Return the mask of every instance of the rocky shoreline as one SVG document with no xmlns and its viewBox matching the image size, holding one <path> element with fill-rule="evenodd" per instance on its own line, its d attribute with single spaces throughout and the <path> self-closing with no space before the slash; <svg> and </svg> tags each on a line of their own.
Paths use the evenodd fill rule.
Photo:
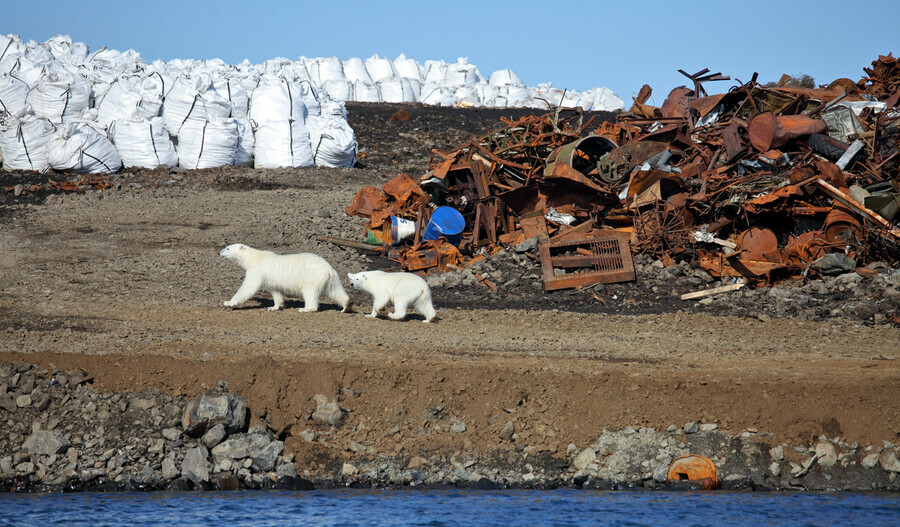
<svg viewBox="0 0 900 527">
<path fill-rule="evenodd" d="M 351 442 L 344 448 L 326 441 L 336 427 L 350 426 L 338 399 L 316 396 L 317 407 L 297 420 L 307 428 L 298 434 L 304 441 L 321 443 L 320 464 L 299 467 L 277 433 L 223 382 L 211 390 L 191 398 L 173 397 L 154 389 L 130 393 L 105 393 L 95 390 L 90 372 L 42 370 L 28 363 L 0 364 L 0 419 L 7 433 L 0 437 L 0 492 L 26 492 L 277 489 L 447 487 L 486 489 L 514 488 L 659 489 L 697 489 L 696 481 L 667 482 L 667 472 L 673 460 L 688 453 L 707 457 L 715 463 L 720 490 L 779 490 L 900 491 L 900 448 L 886 440 L 879 445 L 846 444 L 841 437 L 820 437 L 811 445 L 773 444 L 767 432 L 749 429 L 734 435 L 712 423 L 689 422 L 660 432 L 649 428 L 604 430 L 592 445 L 570 445 L 554 455 L 516 442 L 517 428 L 512 420 L 498 433 L 493 451 L 481 453 L 469 444 L 456 451 L 378 453 L 364 442 Z M 465 423 L 450 423 L 451 433 L 465 433 Z"/>
</svg>

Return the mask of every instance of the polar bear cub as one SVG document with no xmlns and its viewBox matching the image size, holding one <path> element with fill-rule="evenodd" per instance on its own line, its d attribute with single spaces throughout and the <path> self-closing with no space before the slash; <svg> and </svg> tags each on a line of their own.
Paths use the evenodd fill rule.
<svg viewBox="0 0 900 527">
<path fill-rule="evenodd" d="M 219 256 L 235 262 L 246 271 L 242 285 L 230 300 L 223 302 L 223 306 L 234 307 L 248 300 L 259 290 L 266 290 L 273 296 L 274 305 L 267 309 L 271 311 L 280 310 L 286 296 L 303 297 L 304 307 L 299 309 L 300 312 L 314 312 L 318 310 L 320 296 L 324 295 L 341 306 L 343 313 L 347 311 L 349 304 L 349 297 L 342 285 L 338 274 L 326 260 L 315 254 L 307 253 L 280 255 L 270 251 L 258 250 L 240 243 L 227 246 L 219 252 Z"/>
<path fill-rule="evenodd" d="M 392 302 L 394 306 L 394 312 L 388 316 L 395 320 L 405 319 L 409 305 L 413 307 L 425 317 L 424 323 L 432 322 L 436 314 L 432 302 L 431 290 L 425 280 L 414 274 L 402 272 L 389 273 L 381 271 L 365 271 L 357 273 L 348 273 L 350 284 L 354 289 L 369 292 L 373 297 L 373 310 L 367 317 L 377 317 L 381 310 L 387 306 L 388 302 Z"/>
</svg>

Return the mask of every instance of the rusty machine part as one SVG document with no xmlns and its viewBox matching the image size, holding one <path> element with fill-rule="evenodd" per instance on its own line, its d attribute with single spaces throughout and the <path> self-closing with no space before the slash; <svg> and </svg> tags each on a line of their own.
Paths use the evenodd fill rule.
<svg viewBox="0 0 900 527">
<path fill-rule="evenodd" d="M 627 234 L 619 231 L 611 231 L 592 238 L 584 238 L 554 242 L 541 243 L 539 249 L 545 290 L 549 291 L 567 288 L 584 287 L 599 283 L 611 283 L 635 280 L 635 275 Z"/>
<path fill-rule="evenodd" d="M 670 464 L 666 477 L 667 483 L 683 481 L 698 482 L 703 490 L 715 490 L 718 486 L 717 473 L 714 463 L 708 458 L 694 454 L 691 454 L 678 457 Z"/>
</svg>

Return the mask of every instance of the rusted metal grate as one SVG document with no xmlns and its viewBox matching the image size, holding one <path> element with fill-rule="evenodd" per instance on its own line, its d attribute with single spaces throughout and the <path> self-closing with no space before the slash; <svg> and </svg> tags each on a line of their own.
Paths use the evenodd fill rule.
<svg viewBox="0 0 900 527">
<path fill-rule="evenodd" d="M 540 254 L 544 286 L 546 291 L 587 286 L 599 283 L 614 283 L 634 280 L 635 277 L 627 233 L 612 231 L 608 235 L 592 238 L 585 238 L 540 244 Z M 557 269 L 562 269 L 565 273 L 557 276 Z"/>
</svg>

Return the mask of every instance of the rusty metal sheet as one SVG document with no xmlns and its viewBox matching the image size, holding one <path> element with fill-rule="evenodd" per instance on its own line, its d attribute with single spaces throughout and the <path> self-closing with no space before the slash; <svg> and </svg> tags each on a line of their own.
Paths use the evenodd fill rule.
<svg viewBox="0 0 900 527">
<path fill-rule="evenodd" d="M 772 112 L 765 112 L 757 115 L 749 122 L 748 133 L 751 144 L 760 152 L 765 152 L 774 148 L 778 148 L 797 138 L 808 136 L 814 133 L 827 133 L 827 126 L 823 121 L 811 118 L 804 115 L 787 115 L 777 116 Z"/>
<path fill-rule="evenodd" d="M 772 230 L 754 227 L 741 233 L 737 238 L 736 242 L 738 247 L 738 251 L 742 251 L 742 257 L 751 260 L 768 260 L 768 256 L 778 250 L 778 243 L 776 237 Z"/>
<path fill-rule="evenodd" d="M 455 246 L 443 239 L 427 241 L 402 251 L 398 254 L 397 259 L 405 269 L 416 272 L 426 272 L 432 269 L 446 271 L 450 265 L 457 266 L 462 263 L 463 257 Z"/>
<path fill-rule="evenodd" d="M 351 205 L 345 208 L 346 214 L 350 216 L 357 216 L 370 217 L 374 211 L 383 208 L 386 202 L 386 195 L 382 190 L 372 186 L 365 186 L 357 192 Z"/>
</svg>

